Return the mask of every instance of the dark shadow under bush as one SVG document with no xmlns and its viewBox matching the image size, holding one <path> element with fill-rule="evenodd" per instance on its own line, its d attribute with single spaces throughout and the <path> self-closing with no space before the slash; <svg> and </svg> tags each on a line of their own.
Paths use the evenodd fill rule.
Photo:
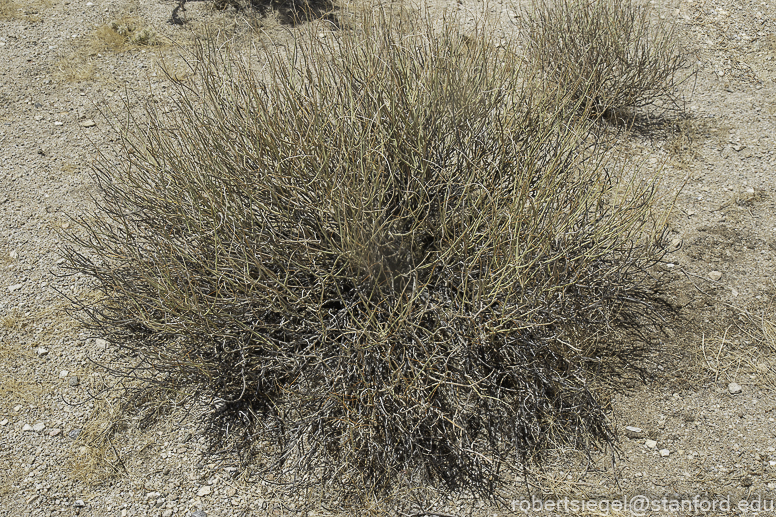
<svg viewBox="0 0 776 517">
<path fill-rule="evenodd" d="M 84 235 L 69 247 L 69 267 L 92 278 L 104 297 L 98 305 L 82 305 L 87 326 L 140 361 L 127 375 L 174 389 L 207 394 L 213 402 L 212 434 L 224 451 L 234 446 L 258 470 L 294 487 L 318 483 L 385 490 L 401 479 L 491 492 L 505 472 L 533 460 L 544 450 L 568 446 L 584 449 L 613 443 L 614 435 L 599 397 L 597 375 L 632 375 L 639 349 L 649 343 L 649 330 L 640 326 L 659 313 L 649 269 L 662 256 L 662 224 L 653 217 L 656 182 L 608 158 L 586 118 L 568 119 L 563 99 L 544 97 L 522 76 L 511 48 L 491 46 L 483 31 L 464 35 L 454 22 L 437 31 L 409 16 L 391 20 L 365 17 L 360 31 L 341 32 L 323 42 L 314 34 L 281 53 L 271 45 L 249 60 L 209 47 L 199 48 L 198 87 L 179 86 L 176 108 L 164 114 L 149 102 L 144 123 L 132 120 L 123 129 L 119 163 L 105 156 L 95 169 L 103 197 L 95 217 L 82 220 Z"/>
</svg>

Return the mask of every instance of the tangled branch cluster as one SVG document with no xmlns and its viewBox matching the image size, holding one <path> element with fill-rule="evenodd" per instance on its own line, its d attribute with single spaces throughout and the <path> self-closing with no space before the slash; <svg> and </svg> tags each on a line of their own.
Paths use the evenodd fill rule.
<svg viewBox="0 0 776 517">
<path fill-rule="evenodd" d="M 647 271 L 661 255 L 660 225 L 651 219 L 656 184 L 606 159 L 585 118 L 569 118 L 557 99 L 543 98 L 520 71 L 518 57 L 509 47 L 494 47 L 482 33 L 464 35 L 451 23 L 442 31 L 406 18 L 398 22 L 377 19 L 322 43 L 314 36 L 283 52 L 268 47 L 248 62 L 209 45 L 199 49 L 199 88 L 180 87 L 175 109 L 165 114 L 148 104 L 146 125 L 129 122 L 119 163 L 104 157 L 96 171 L 103 197 L 96 216 L 81 222 L 85 235 L 70 246 L 69 267 L 93 278 L 104 299 L 84 308 L 87 324 L 115 345 L 136 355 L 152 379 L 174 389 L 209 393 L 216 402 L 212 422 L 222 445 L 237 444 L 259 468 L 284 473 L 294 486 L 321 482 L 387 488 L 401 476 L 460 487 L 492 488 L 504 467 L 531 460 L 538 452 L 566 444 L 585 447 L 612 442 L 613 434 L 594 386 L 597 379 L 635 361 L 641 320 L 653 307 Z"/>
</svg>

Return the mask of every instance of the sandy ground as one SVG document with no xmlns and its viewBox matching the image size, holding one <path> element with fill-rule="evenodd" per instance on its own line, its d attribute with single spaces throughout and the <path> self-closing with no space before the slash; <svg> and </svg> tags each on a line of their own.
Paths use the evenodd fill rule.
<svg viewBox="0 0 776 517">
<path fill-rule="evenodd" d="M 89 211 L 94 185 L 88 170 L 96 152 L 114 139 L 101 113 L 123 110 L 123 98 L 164 100 L 169 84 L 158 64 L 162 56 L 180 81 L 187 77 L 176 45 L 144 45 L 142 38 L 170 38 L 185 45 L 192 33 L 210 25 L 247 39 L 249 26 L 232 12 L 213 13 L 204 2 L 189 2 L 183 25 L 169 24 L 176 2 L 157 0 L 0 0 L 0 217 L 0 516 L 23 515 L 291 515 L 302 499 L 271 500 L 261 486 L 233 476 L 232 468 L 202 460 L 203 441 L 197 433 L 196 414 L 173 407 L 171 415 L 142 429 L 135 419 L 107 445 L 92 447 L 111 409 L 110 399 L 91 399 L 105 381 L 105 374 L 91 362 L 110 356 L 105 343 L 81 334 L 63 311 L 68 305 L 59 293 L 74 294 L 85 288 L 84 278 L 59 276 L 61 232 L 73 231 L 69 219 Z M 698 76 L 683 85 L 689 115 L 674 133 L 628 135 L 629 152 L 650 167 L 663 166 L 666 191 L 683 187 L 670 222 L 674 249 L 664 264 L 685 319 L 670 323 L 664 346 L 653 356 L 654 378 L 613 399 L 613 418 L 622 438 L 614 467 L 606 454 L 588 464 L 573 458 L 559 460 L 537 474 L 540 484 L 515 489 L 513 503 L 498 508 L 465 498 L 433 499 L 426 504 L 440 515 L 522 515 L 532 495 L 554 499 L 611 501 L 610 515 L 631 515 L 615 503 L 642 495 L 652 502 L 642 515 L 689 515 L 708 508 L 707 514 L 744 514 L 742 503 L 772 509 L 776 493 L 776 340 L 772 302 L 775 293 L 776 189 L 776 5 L 773 1 L 691 0 L 658 5 L 664 16 L 676 21 Z M 105 25 L 117 20 L 140 39 L 133 46 L 106 38 Z M 472 19 L 484 10 L 481 2 L 433 2 L 429 9 L 457 8 Z M 517 12 L 513 4 L 492 1 L 484 9 L 508 21 Z M 604 510 L 568 505 L 562 510 L 545 507 L 544 513 L 600 515 Z M 280 34 L 291 29 L 272 18 L 254 23 Z"/>
</svg>

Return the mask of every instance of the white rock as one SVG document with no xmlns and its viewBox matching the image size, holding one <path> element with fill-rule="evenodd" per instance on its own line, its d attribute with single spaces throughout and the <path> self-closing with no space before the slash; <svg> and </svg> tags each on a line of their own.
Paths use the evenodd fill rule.
<svg viewBox="0 0 776 517">
<path fill-rule="evenodd" d="M 197 493 L 197 496 L 202 497 L 210 494 L 211 492 L 211 487 L 207 485 L 205 485 L 200 488 Z"/>
<path fill-rule="evenodd" d="M 728 385 L 728 389 L 729 393 L 733 395 L 742 393 L 742 387 L 738 384 L 734 382 L 733 382 Z"/>
<path fill-rule="evenodd" d="M 632 426 L 626 426 L 625 429 L 630 432 L 635 433 L 640 433 L 644 431 L 640 428 Z"/>
<path fill-rule="evenodd" d="M 44 430 L 46 426 L 45 425 L 44 423 L 40 422 L 32 426 L 32 430 L 36 432 L 40 432 Z"/>
<path fill-rule="evenodd" d="M 9 292 L 13 292 L 18 290 L 22 288 L 23 286 L 22 282 L 17 284 L 14 284 L 9 286 L 8 289 Z"/>
<path fill-rule="evenodd" d="M 22 431 L 33 431 L 33 427 L 28 424 L 24 424 Z"/>
<path fill-rule="evenodd" d="M 64 123 L 60 121 L 55 121 L 54 124 L 56 126 L 62 126 Z"/>
<path fill-rule="evenodd" d="M 78 508 L 82 508 L 86 506 L 85 505 L 84 501 L 79 499 L 74 502 L 74 507 Z"/>
<path fill-rule="evenodd" d="M 97 124 L 91 119 L 86 119 L 80 123 L 80 126 L 87 128 L 93 127 Z"/>
<path fill-rule="evenodd" d="M 18 253 L 16 250 L 12 250 L 9 254 L 10 258 L 15 259 L 19 258 L 18 257 Z"/>
<path fill-rule="evenodd" d="M 44 347 L 40 347 L 36 349 L 36 352 L 38 356 L 43 356 L 47 355 L 49 351 L 45 348 Z"/>
<path fill-rule="evenodd" d="M 721 279 L 722 275 L 722 273 L 718 271 L 712 271 L 708 273 L 708 277 L 713 281 L 717 281 Z"/>
<path fill-rule="evenodd" d="M 654 449 L 657 447 L 657 442 L 654 440 L 648 439 L 645 441 L 645 445 L 649 448 Z"/>
<path fill-rule="evenodd" d="M 659 452 L 662 457 L 667 457 L 670 455 L 670 451 L 667 449 L 661 449 Z"/>
<path fill-rule="evenodd" d="M 0 421 L 0 426 L 5 426 L 7 425 L 9 421 L 6 419 L 2 419 L 4 420 Z"/>
<path fill-rule="evenodd" d="M 62 370 L 59 375 L 59 378 L 65 378 L 69 375 L 69 371 L 67 370 Z"/>
<path fill-rule="evenodd" d="M 15 406 L 13 410 L 15 411 L 13 412 L 17 412 L 21 410 L 23 406 L 22 405 L 18 405 L 16 406 Z"/>
</svg>

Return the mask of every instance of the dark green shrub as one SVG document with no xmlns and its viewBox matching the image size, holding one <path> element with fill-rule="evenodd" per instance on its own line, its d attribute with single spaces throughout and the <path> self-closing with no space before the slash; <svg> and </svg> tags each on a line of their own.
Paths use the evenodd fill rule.
<svg viewBox="0 0 776 517">
<path fill-rule="evenodd" d="M 679 99 L 676 88 L 682 79 L 681 73 L 686 67 L 686 61 L 678 40 L 675 23 L 658 19 L 654 11 L 647 5 L 634 0 L 536 0 L 524 13 L 520 23 L 529 61 L 544 73 L 547 81 L 569 91 L 576 98 L 582 100 L 597 113 L 636 109 L 659 102 L 666 107 L 675 107 Z"/>
<path fill-rule="evenodd" d="M 81 224 L 86 234 L 70 248 L 70 267 L 93 278 L 104 299 L 97 306 L 84 306 L 89 326 L 115 346 L 136 356 L 141 367 L 126 372 L 175 389 L 209 394 L 214 407 L 211 423 L 220 443 L 253 457 L 253 466 L 284 478 L 293 486 L 321 482 L 387 489 L 397 477 L 491 490 L 505 469 L 534 459 L 536 452 L 565 445 L 585 448 L 610 443 L 614 436 L 593 385 L 632 357 L 640 315 L 652 312 L 646 270 L 660 257 L 660 226 L 650 221 L 655 184 L 605 158 L 586 120 L 561 118 L 563 99 L 545 99 L 519 74 L 519 58 L 508 48 L 494 48 L 481 33 L 465 34 L 452 22 L 437 31 L 411 17 L 367 19 L 359 30 L 301 39 L 283 52 L 270 45 L 251 60 L 206 45 L 198 54 L 199 86 L 179 86 L 176 108 L 164 114 L 148 103 L 146 121 L 124 127 L 120 163 L 104 157 L 95 169 L 103 197 L 96 215 Z"/>
</svg>

